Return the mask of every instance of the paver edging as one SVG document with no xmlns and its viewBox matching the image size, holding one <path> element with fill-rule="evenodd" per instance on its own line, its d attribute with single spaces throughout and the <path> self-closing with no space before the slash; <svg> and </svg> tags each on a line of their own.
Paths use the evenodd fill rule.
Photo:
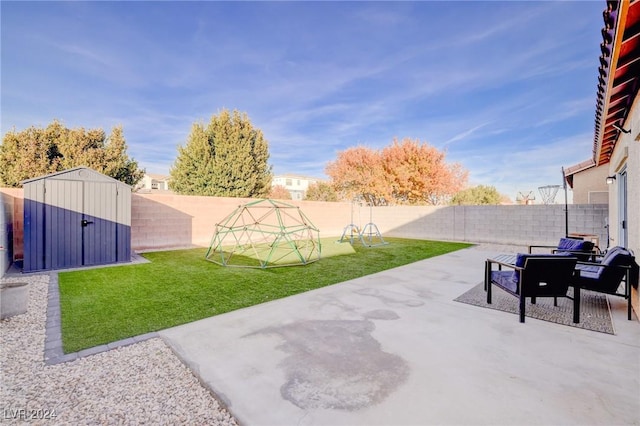
<svg viewBox="0 0 640 426">
<path fill-rule="evenodd" d="M 46 326 L 43 358 L 46 365 L 54 365 L 62 363 L 74 361 L 80 358 L 104 352 L 121 347 L 137 343 L 154 338 L 159 336 L 157 332 L 152 332 L 137 336 L 126 338 L 118 341 L 81 350 L 77 352 L 65 354 L 63 351 L 61 327 L 61 316 L 58 277 L 58 272 L 49 272 L 48 296 Z"/>
</svg>

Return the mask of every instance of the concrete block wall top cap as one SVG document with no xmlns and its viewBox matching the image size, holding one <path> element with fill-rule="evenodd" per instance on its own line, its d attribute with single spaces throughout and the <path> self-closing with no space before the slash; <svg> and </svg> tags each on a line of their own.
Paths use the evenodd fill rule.
<svg viewBox="0 0 640 426">
<path fill-rule="evenodd" d="M 27 285 L 29 283 L 23 282 L 1 282 L 0 284 L 0 288 L 8 288 L 19 287 Z"/>
</svg>

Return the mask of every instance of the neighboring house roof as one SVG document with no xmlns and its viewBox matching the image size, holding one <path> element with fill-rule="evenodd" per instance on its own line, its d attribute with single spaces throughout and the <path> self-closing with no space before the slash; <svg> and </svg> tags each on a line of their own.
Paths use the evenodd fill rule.
<svg viewBox="0 0 640 426">
<path fill-rule="evenodd" d="M 170 180 L 170 176 L 166 175 L 154 174 L 150 173 L 146 173 L 146 176 L 150 177 L 151 179 L 164 181 L 166 180 Z"/>
<path fill-rule="evenodd" d="M 598 166 L 609 162 L 613 151 L 629 113 L 640 86 L 640 1 L 636 0 L 606 1 L 607 6 L 603 13 L 604 26 L 602 30 L 602 38 L 598 85 L 593 153 L 593 159 Z"/>
<path fill-rule="evenodd" d="M 274 180 L 276 178 L 289 178 L 302 179 L 312 181 L 324 181 L 324 179 L 309 176 L 293 174 L 279 174 L 273 176 Z"/>
<path fill-rule="evenodd" d="M 594 159 L 589 159 L 582 162 L 564 169 L 565 178 L 569 186 L 573 189 L 573 175 L 578 173 L 596 166 Z"/>
</svg>

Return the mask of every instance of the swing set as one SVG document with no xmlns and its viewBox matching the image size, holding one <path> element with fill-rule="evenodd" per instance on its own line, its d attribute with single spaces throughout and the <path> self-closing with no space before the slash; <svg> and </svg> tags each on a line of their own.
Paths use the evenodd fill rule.
<svg viewBox="0 0 640 426">
<path fill-rule="evenodd" d="M 359 241 L 363 246 L 372 247 L 389 244 L 383 238 L 377 226 L 373 221 L 372 216 L 372 204 L 369 203 L 369 222 L 360 229 L 354 222 L 354 215 L 355 205 L 358 204 L 358 214 L 360 218 L 360 209 L 362 206 L 362 201 L 360 197 L 355 197 L 351 203 L 351 221 L 344 229 L 341 237 L 339 241 L 341 243 L 348 240 L 353 246 L 354 241 Z"/>
</svg>

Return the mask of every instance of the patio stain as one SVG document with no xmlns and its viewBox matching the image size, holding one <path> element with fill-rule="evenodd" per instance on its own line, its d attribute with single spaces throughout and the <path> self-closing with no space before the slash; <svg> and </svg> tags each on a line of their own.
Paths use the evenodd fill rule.
<svg viewBox="0 0 640 426">
<path fill-rule="evenodd" d="M 398 305 L 410 307 L 418 307 L 424 305 L 424 301 L 416 299 L 401 297 L 403 298 L 398 297 L 398 293 L 395 293 L 386 291 L 382 292 L 377 289 L 365 288 L 366 289 L 356 290 L 355 293 L 365 296 L 369 296 L 377 298 L 381 301 L 386 305 L 391 306 L 398 306 Z"/>
<path fill-rule="evenodd" d="M 395 320 L 400 318 L 396 312 L 389 310 L 380 309 L 376 310 L 369 311 L 363 314 L 363 316 L 368 319 L 389 320 Z"/>
<path fill-rule="evenodd" d="M 436 299 L 438 297 L 442 294 L 429 289 L 420 288 L 414 289 L 410 289 L 415 292 L 417 296 L 421 298 L 421 299 L 432 300 Z"/>
<path fill-rule="evenodd" d="M 302 409 L 335 409 L 353 411 L 368 407 L 381 402 L 409 377 L 409 368 L 407 362 L 399 356 L 382 351 L 380 343 L 370 335 L 375 329 L 375 324 L 368 320 L 311 320 L 275 327 L 269 327 L 251 334 L 279 334 L 285 341 L 276 347 L 289 355 L 279 364 L 285 371 L 286 382 L 281 386 L 280 391 L 283 398 Z M 396 319 L 398 315 L 391 311 L 378 310 L 369 312 L 369 315 L 381 319 Z"/>
</svg>

